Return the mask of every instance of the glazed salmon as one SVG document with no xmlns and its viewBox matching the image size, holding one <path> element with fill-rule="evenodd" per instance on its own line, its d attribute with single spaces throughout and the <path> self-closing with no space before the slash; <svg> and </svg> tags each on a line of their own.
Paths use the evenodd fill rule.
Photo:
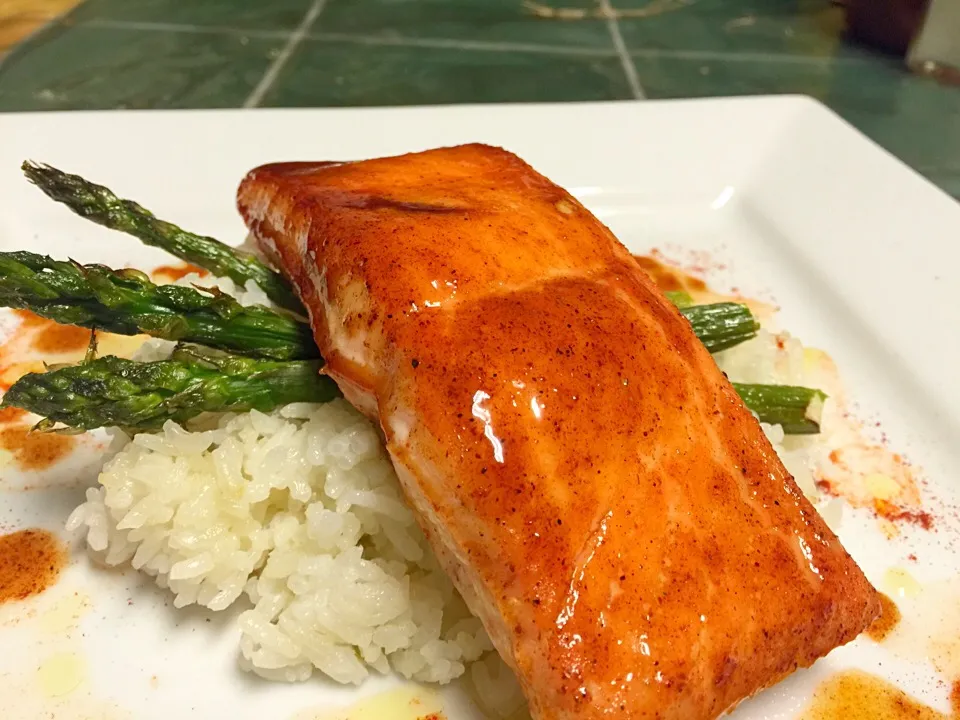
<svg viewBox="0 0 960 720">
<path fill-rule="evenodd" d="M 308 311 L 328 371 L 352 403 L 380 424 L 404 491 L 441 562 L 519 680 L 538 720 L 617 718 L 703 719 L 716 717 L 750 695 L 856 637 L 880 612 L 877 592 L 799 490 L 753 418 L 684 320 L 611 233 L 573 197 L 509 152 L 480 144 L 359 162 L 273 164 L 254 169 L 241 183 L 238 206 L 253 235 L 293 282 Z"/>
</svg>

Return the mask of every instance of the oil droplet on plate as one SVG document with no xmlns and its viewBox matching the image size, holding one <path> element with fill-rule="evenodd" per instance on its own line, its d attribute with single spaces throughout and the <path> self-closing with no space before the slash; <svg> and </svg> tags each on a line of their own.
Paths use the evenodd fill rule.
<svg viewBox="0 0 960 720">
<path fill-rule="evenodd" d="M 61 697 L 70 693 L 77 689 L 83 682 L 86 676 L 86 666 L 82 658 L 74 653 L 59 653 L 50 657 L 39 666 L 37 673 L 38 681 L 44 694 L 50 697 Z"/>
<path fill-rule="evenodd" d="M 925 582 L 922 586 L 901 570 L 895 574 L 895 585 L 904 590 L 896 604 L 903 615 L 900 623 L 884 641 L 884 646 L 898 656 L 920 662 L 930 662 L 947 684 L 960 680 L 960 611 L 960 577 Z"/>
<path fill-rule="evenodd" d="M 92 606 L 90 599 L 87 595 L 78 591 L 74 591 L 56 600 L 49 609 L 44 612 L 40 617 L 41 626 L 44 631 L 55 636 L 63 636 L 76 628 L 83 616 L 91 610 Z"/>
<path fill-rule="evenodd" d="M 817 688 L 811 703 L 800 716 L 802 720 L 948 720 L 948 716 L 927 706 L 881 678 L 859 671 L 848 671 L 829 678 Z"/>
<path fill-rule="evenodd" d="M 913 598 L 920 594 L 922 587 L 920 584 L 906 569 L 898 567 L 892 567 L 887 570 L 883 579 L 883 586 L 885 591 L 893 598 Z"/>
<path fill-rule="evenodd" d="M 440 696 L 431 690 L 417 686 L 408 686 L 384 692 L 362 701 L 352 707 L 337 711 L 321 710 L 306 710 L 295 715 L 293 720 L 444 720 Z"/>
</svg>

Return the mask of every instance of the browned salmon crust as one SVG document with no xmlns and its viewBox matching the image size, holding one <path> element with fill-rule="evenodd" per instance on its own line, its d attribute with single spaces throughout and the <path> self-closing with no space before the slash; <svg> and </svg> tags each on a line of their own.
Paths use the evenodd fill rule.
<svg viewBox="0 0 960 720">
<path fill-rule="evenodd" d="M 685 321 L 611 233 L 572 196 L 507 151 L 480 144 L 352 163 L 284 163 L 252 170 L 239 189 L 239 207 L 250 230 L 291 279 L 308 310 L 328 370 L 354 404 L 379 423 L 408 499 L 447 571 L 520 679 L 534 717 L 540 720 L 617 718 L 712 719 L 738 702 L 858 635 L 879 612 L 878 594 L 797 487 L 754 420 Z"/>
</svg>

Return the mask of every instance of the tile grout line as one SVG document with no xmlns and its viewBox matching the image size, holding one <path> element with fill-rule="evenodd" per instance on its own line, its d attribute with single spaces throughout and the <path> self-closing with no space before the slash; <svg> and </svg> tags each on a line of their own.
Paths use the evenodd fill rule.
<svg viewBox="0 0 960 720">
<path fill-rule="evenodd" d="M 335 42 L 375 46 L 418 47 L 442 49 L 454 49 L 496 52 L 506 51 L 575 56 L 608 57 L 616 54 L 616 50 L 599 47 L 575 47 L 545 44 L 435 38 L 384 36 L 336 32 L 308 32 L 304 35 L 303 40 Z M 260 30 L 226 26 L 202 26 L 172 23 L 131 21 L 104 19 L 91 19 L 78 24 L 88 27 L 155 32 L 163 32 L 195 34 L 226 34 L 258 38 L 290 38 L 290 32 L 281 30 Z"/>
<path fill-rule="evenodd" d="M 608 30 L 614 47 L 619 57 L 630 89 L 635 99 L 639 100 L 647 99 L 640 82 L 636 67 L 624 41 L 616 15 L 609 0 L 598 0 L 601 11 L 606 17 Z"/>
<path fill-rule="evenodd" d="M 733 63 L 744 62 L 763 62 L 797 64 L 817 64 L 832 63 L 840 65 L 853 65 L 873 61 L 867 58 L 815 56 L 747 51 L 738 51 L 730 54 L 714 51 L 684 50 L 669 50 L 646 48 L 640 48 L 629 51 L 630 57 L 651 58 L 659 58 L 683 60 L 722 61 Z"/>
<path fill-rule="evenodd" d="M 550 54 L 574 56 L 609 57 L 616 52 L 601 47 L 593 48 L 527 43 L 497 42 L 440 38 L 390 37 L 344 33 L 317 32 L 308 34 L 308 39 L 321 41 L 342 42 L 357 44 L 379 46 L 418 47 L 442 49 L 469 50 L 499 52 L 526 52 L 536 54 Z"/>
<path fill-rule="evenodd" d="M 444 38 L 398 37 L 331 32 L 308 32 L 302 39 L 324 42 L 340 42 L 360 45 L 460 49 L 495 52 L 508 51 L 592 57 L 620 56 L 617 48 L 564 46 L 536 43 L 520 43 Z M 630 57 L 664 58 L 669 59 L 738 62 L 764 62 L 798 64 L 819 64 L 830 63 L 846 65 L 858 65 L 871 62 L 871 58 L 815 56 L 750 51 L 729 53 L 695 50 L 638 48 L 626 51 Z M 124 30 L 196 34 L 233 35 L 265 39 L 290 38 L 291 32 L 286 30 L 256 29 L 216 25 L 206 26 L 172 23 L 117 20 L 101 18 L 78 21 L 72 26 Z"/>
<path fill-rule="evenodd" d="M 285 46 L 267 69 L 260 81 L 243 103 L 242 108 L 253 108 L 259 105 L 268 91 L 276 81 L 280 73 L 296 49 L 302 42 L 309 32 L 324 8 L 327 0 L 315 0 L 311 6 L 300 24 L 292 34 Z"/>
<path fill-rule="evenodd" d="M 161 22 L 116 20 L 107 18 L 95 18 L 77 23 L 78 26 L 121 30 L 140 30 L 148 32 L 163 32 L 193 34 L 237 35 L 258 38 L 285 38 L 290 39 L 293 31 L 277 29 L 273 30 L 267 29 L 261 30 L 227 26 L 203 26 L 186 24 Z"/>
</svg>

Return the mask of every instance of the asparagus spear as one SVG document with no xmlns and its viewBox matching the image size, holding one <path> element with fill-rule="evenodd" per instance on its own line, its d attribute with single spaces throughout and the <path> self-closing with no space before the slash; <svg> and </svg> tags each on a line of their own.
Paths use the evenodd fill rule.
<svg viewBox="0 0 960 720">
<path fill-rule="evenodd" d="M 179 258 L 203 268 L 218 276 L 225 276 L 242 286 L 249 280 L 254 280 L 272 301 L 285 308 L 303 314 L 303 308 L 283 277 L 254 256 L 232 248 L 214 238 L 193 234 L 158 218 L 135 202 L 119 198 L 107 188 L 90 182 L 77 175 L 68 174 L 50 166 L 25 161 L 21 167 L 27 178 L 51 198 L 64 204 L 79 215 L 109 228 L 130 234 L 146 244 L 164 249 Z"/>
<path fill-rule="evenodd" d="M 50 197 L 65 204 L 78 214 L 102 225 L 134 235 L 147 244 L 160 247 L 219 276 L 226 276 L 241 284 L 252 279 L 279 305 L 303 314 L 303 309 L 283 277 L 253 256 L 234 249 L 212 238 L 195 235 L 157 218 L 133 201 L 120 199 L 108 189 L 46 165 L 40 165 L 26 161 L 22 167 L 27 177 Z M 747 307 L 736 303 L 720 303 L 711 305 L 689 306 L 692 300 L 687 293 L 673 293 L 671 299 L 682 309 L 709 350 L 713 352 L 728 348 L 755 336 L 758 325 Z"/>
<path fill-rule="evenodd" d="M 226 294 L 172 285 L 157 286 L 138 270 L 115 271 L 101 265 L 81 265 L 27 252 L 0 253 L 0 305 L 27 309 L 57 322 L 130 335 L 143 333 L 168 340 L 196 342 L 245 354 L 283 360 L 320 357 L 308 326 L 286 314 L 261 306 L 245 307 Z"/>
<path fill-rule="evenodd" d="M 80 265 L 23 251 L 0 254 L 0 305 L 27 309 L 57 322 L 97 328 L 121 334 L 147 334 L 165 339 L 195 342 L 243 353 L 278 359 L 314 358 L 319 356 L 308 326 L 287 315 L 260 306 L 244 307 L 228 296 L 173 285 L 157 286 L 137 270 L 115 271 L 101 265 Z M 755 336 L 758 325 L 748 308 L 734 302 L 682 308 L 697 335 L 712 353 Z"/>
<path fill-rule="evenodd" d="M 821 390 L 795 386 L 733 383 L 734 388 L 748 408 L 759 416 L 762 422 L 781 425 L 786 434 L 819 434 L 824 401 L 828 398 Z"/>
<path fill-rule="evenodd" d="M 107 356 L 82 364 L 26 375 L 16 382 L 4 396 L 1 407 L 19 407 L 75 429 L 117 426 L 133 432 L 157 429 L 167 420 L 183 422 L 203 412 L 245 411 L 256 409 L 265 412 L 290 402 L 327 402 L 339 396 L 339 390 L 333 381 L 320 373 L 321 361 L 276 361 L 237 356 L 196 346 L 180 346 L 168 360 L 145 363 Z"/>
<path fill-rule="evenodd" d="M 190 345 L 179 347 L 170 360 L 142 363 L 110 356 L 41 373 L 28 374 L 16 382 L 4 397 L 1 407 L 16 406 L 79 430 L 115 425 L 131 431 L 154 430 L 170 419 L 181 423 L 203 412 L 243 411 L 253 409 L 264 411 L 292 402 L 326 402 L 340 395 L 338 389 L 328 377 L 319 375 L 321 361 L 276 361 L 243 357 Z M 818 390 L 801 387 L 733 383 L 747 407 L 768 423 L 781 425 L 787 434 L 817 434 L 825 395 Z"/>
<path fill-rule="evenodd" d="M 725 302 L 681 308 L 681 312 L 690 321 L 695 333 L 711 353 L 726 349 L 753 338 L 759 329 L 759 323 L 745 304 Z"/>
</svg>

